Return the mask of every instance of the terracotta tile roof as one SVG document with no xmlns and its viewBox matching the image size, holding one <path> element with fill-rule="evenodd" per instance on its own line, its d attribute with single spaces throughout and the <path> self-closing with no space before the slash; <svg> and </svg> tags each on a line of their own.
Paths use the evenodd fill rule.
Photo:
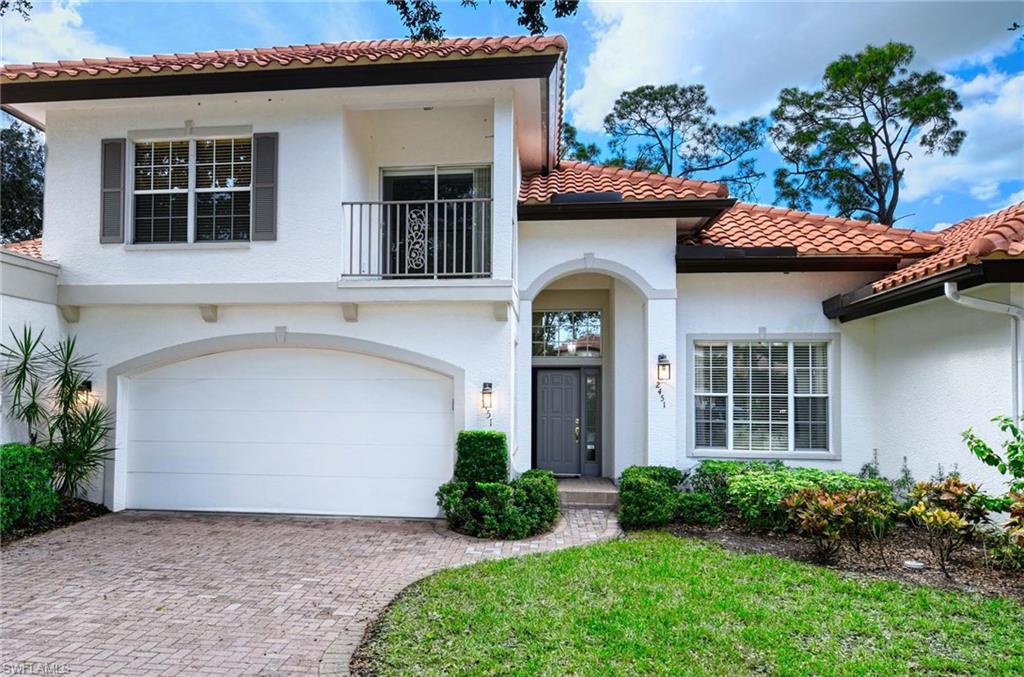
<svg viewBox="0 0 1024 677">
<path fill-rule="evenodd" d="M 142 56 L 91 58 L 53 62 L 37 62 L 26 65 L 8 65 L 0 68 L 0 80 L 8 81 L 44 79 L 63 79 L 102 76 L 125 76 L 232 70 L 247 68 L 288 67 L 382 63 L 417 60 L 464 59 L 567 51 L 568 45 L 563 35 L 550 36 L 516 36 L 446 39 L 436 42 L 415 41 L 404 39 L 357 41 L 278 47 Z"/>
<path fill-rule="evenodd" d="M 519 203 L 531 204 L 548 203 L 553 196 L 560 194 L 608 192 L 620 192 L 624 201 L 668 200 L 728 197 L 728 188 L 721 184 L 691 180 L 646 172 L 609 167 L 577 161 L 562 160 L 555 170 L 546 175 L 539 174 L 524 177 L 520 185 Z"/>
<path fill-rule="evenodd" d="M 1 247 L 5 250 L 28 256 L 35 258 L 42 259 L 42 238 L 26 240 L 5 244 Z"/>
<path fill-rule="evenodd" d="M 943 244 L 941 251 L 897 271 L 875 282 L 872 286 L 875 292 L 883 291 L 942 272 L 955 267 L 971 264 L 987 259 L 1024 257 L 1024 201 L 988 215 L 969 218 L 954 225 L 938 234 Z"/>
<path fill-rule="evenodd" d="M 899 229 L 865 221 L 839 218 L 768 206 L 737 202 L 734 206 L 696 235 L 682 240 L 679 244 L 694 245 L 736 247 L 795 247 L 801 256 L 923 256 L 939 250 L 941 243 L 937 235 L 905 229 Z"/>
</svg>

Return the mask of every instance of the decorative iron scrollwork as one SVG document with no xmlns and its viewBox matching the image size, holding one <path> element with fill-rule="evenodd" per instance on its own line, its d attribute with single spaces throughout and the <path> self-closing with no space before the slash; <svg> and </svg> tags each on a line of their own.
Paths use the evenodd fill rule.
<svg viewBox="0 0 1024 677">
<path fill-rule="evenodd" d="M 425 208 L 409 210 L 406 223 L 407 253 L 406 265 L 409 271 L 415 270 L 424 271 L 426 267 L 427 245 L 427 233 L 429 225 Z"/>
</svg>

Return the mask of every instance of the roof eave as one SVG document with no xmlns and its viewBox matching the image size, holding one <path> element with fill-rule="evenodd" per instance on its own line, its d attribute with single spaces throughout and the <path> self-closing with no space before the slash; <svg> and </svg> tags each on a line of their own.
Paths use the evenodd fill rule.
<svg viewBox="0 0 1024 677">
<path fill-rule="evenodd" d="M 796 248 L 791 246 L 771 247 L 735 247 L 708 245 L 678 245 L 676 255 L 678 273 L 733 272 L 812 272 L 835 271 L 892 271 L 898 267 L 901 257 L 882 255 L 801 255 Z"/>
<path fill-rule="evenodd" d="M 553 204 L 549 202 L 541 203 L 520 203 L 518 207 L 518 220 L 523 221 L 595 220 L 602 219 L 636 219 L 702 217 L 715 217 L 732 206 L 736 200 L 729 198 L 693 198 L 685 199 L 637 201 L 588 202 Z"/>
<path fill-rule="evenodd" d="M 4 106 L 27 103 L 232 93 L 349 87 L 542 78 L 549 78 L 559 63 L 562 51 L 548 53 L 497 57 L 398 61 L 390 63 L 350 64 L 333 66 L 232 69 L 211 72 L 186 70 L 168 74 L 152 74 L 141 76 L 90 77 L 9 81 L 3 83 Z"/>
<path fill-rule="evenodd" d="M 869 284 L 850 292 L 831 297 L 822 302 L 823 311 L 827 318 L 846 322 L 871 316 L 942 296 L 944 283 L 955 281 L 963 289 L 985 284 L 998 283 L 1024 282 L 1024 258 L 985 260 L 979 262 L 969 263 L 947 269 L 931 276 L 878 292 Z"/>
</svg>

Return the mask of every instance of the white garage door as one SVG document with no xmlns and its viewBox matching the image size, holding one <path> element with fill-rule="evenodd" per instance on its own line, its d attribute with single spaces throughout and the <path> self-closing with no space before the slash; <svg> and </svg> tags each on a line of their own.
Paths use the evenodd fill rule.
<svg viewBox="0 0 1024 677">
<path fill-rule="evenodd" d="M 254 349 L 210 355 L 159 368 L 133 378 L 128 385 L 127 438 L 127 504 L 128 508 L 273 512 L 394 516 L 436 516 L 434 492 L 452 476 L 454 452 L 451 378 L 395 361 L 346 352 L 306 349 Z"/>
</svg>

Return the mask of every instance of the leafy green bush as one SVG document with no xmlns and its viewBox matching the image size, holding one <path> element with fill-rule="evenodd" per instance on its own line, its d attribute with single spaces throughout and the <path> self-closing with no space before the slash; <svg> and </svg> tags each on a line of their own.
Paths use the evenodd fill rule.
<svg viewBox="0 0 1024 677">
<path fill-rule="evenodd" d="M 454 480 L 466 482 L 507 482 L 509 477 L 509 464 L 507 443 L 505 434 L 499 431 L 489 430 L 465 430 L 458 433 L 456 445 L 457 455 L 454 473 Z"/>
<path fill-rule="evenodd" d="M 684 524 L 715 526 L 719 525 L 725 518 L 725 512 L 709 493 L 695 491 L 679 493 L 676 497 L 676 509 L 675 516 L 676 520 Z"/>
<path fill-rule="evenodd" d="M 726 511 L 729 502 L 728 491 L 728 484 L 729 478 L 747 470 L 769 470 L 783 467 L 781 462 L 735 461 L 709 459 L 701 462 L 690 476 L 689 483 L 693 491 L 709 494 L 722 511 Z"/>
<path fill-rule="evenodd" d="M 644 477 L 662 483 L 671 488 L 676 488 L 683 482 L 686 477 L 685 473 L 674 467 L 662 466 L 630 466 L 625 469 L 620 478 L 620 483 L 629 479 L 633 479 L 639 477 Z"/>
<path fill-rule="evenodd" d="M 1001 454 L 993 449 L 970 429 L 962 433 L 962 437 L 970 450 L 983 462 L 997 469 L 1001 474 L 1008 475 L 1011 491 L 1024 493 L 1024 430 L 1017 426 L 1011 418 L 1006 416 L 999 416 L 991 419 L 1007 437 L 1002 444 L 1003 453 Z"/>
<path fill-rule="evenodd" d="M 988 555 L 994 567 L 1000 569 L 1011 571 L 1024 571 L 1024 547 L 1009 540 L 1005 533 L 996 532 L 987 540 Z"/>
<path fill-rule="evenodd" d="M 530 533 L 538 533 L 551 527 L 559 515 L 559 498 L 557 482 L 553 473 L 545 470 L 534 469 L 526 471 L 511 483 L 514 493 L 514 502 L 522 510 L 528 521 Z"/>
<path fill-rule="evenodd" d="M 727 491 L 730 505 L 751 530 L 764 530 L 787 531 L 792 524 L 788 518 L 786 507 L 781 503 L 784 499 L 804 489 L 818 489 L 828 492 L 862 489 L 880 491 L 887 495 L 891 493 L 890 485 L 886 481 L 877 479 L 863 479 L 848 473 L 836 471 L 824 471 L 813 468 L 792 468 L 779 465 L 752 465 L 729 477 Z"/>
<path fill-rule="evenodd" d="M 665 482 L 654 479 L 648 475 L 638 473 L 624 474 L 619 487 L 619 522 L 625 528 L 644 528 L 664 526 L 670 523 L 675 516 L 677 492 Z"/>
<path fill-rule="evenodd" d="M 30 524 L 53 513 L 58 503 L 58 498 L 52 482 L 52 463 L 46 452 L 36 447 L 13 443 L 0 446 L 0 532 Z"/>
</svg>

